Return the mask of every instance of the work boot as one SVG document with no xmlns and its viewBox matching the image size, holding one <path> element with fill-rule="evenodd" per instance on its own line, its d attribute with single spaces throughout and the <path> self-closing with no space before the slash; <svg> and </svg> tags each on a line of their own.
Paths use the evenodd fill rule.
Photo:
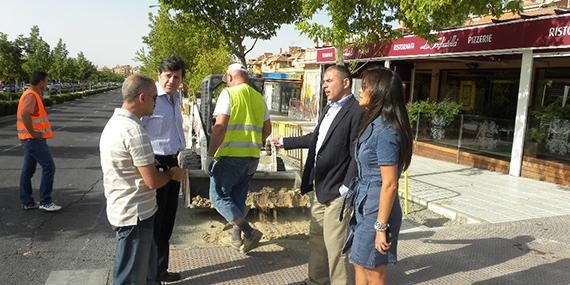
<svg viewBox="0 0 570 285">
<path fill-rule="evenodd" d="M 255 248 L 258 247 L 259 243 L 260 240 L 263 235 L 259 230 L 255 229 L 254 228 L 249 237 L 250 238 L 247 237 L 243 238 L 243 243 L 240 249 L 244 253 L 246 253 Z"/>
</svg>

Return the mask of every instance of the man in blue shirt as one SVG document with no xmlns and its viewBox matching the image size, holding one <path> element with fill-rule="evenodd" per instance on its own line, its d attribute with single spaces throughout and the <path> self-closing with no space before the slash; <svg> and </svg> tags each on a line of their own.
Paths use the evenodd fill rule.
<svg viewBox="0 0 570 285">
<path fill-rule="evenodd" d="M 142 122 L 150 138 L 155 157 L 162 169 L 179 166 L 177 156 L 179 151 L 185 148 L 185 141 L 183 129 L 183 120 L 181 110 L 181 96 L 177 91 L 184 77 L 186 69 L 185 63 L 177 56 L 169 56 L 161 62 L 158 72 L 157 95 L 154 112 L 151 116 L 143 117 Z M 182 279 L 180 274 L 168 272 L 169 248 L 169 240 L 172 234 L 178 203 L 180 182 L 171 180 L 168 184 L 157 190 L 156 198 L 158 206 L 158 211 L 156 215 L 154 229 L 154 237 L 158 252 L 157 272 L 159 280 L 169 282 Z"/>
</svg>

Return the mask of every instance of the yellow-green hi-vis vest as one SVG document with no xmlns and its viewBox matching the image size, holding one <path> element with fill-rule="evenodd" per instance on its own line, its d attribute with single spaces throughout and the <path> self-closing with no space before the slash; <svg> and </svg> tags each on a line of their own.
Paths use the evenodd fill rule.
<svg viewBox="0 0 570 285">
<path fill-rule="evenodd" d="M 230 99 L 231 112 L 228 124 L 223 141 L 215 155 L 216 158 L 225 157 L 252 157 L 259 158 L 260 154 L 260 148 L 263 146 L 262 141 L 262 137 L 265 114 L 265 103 L 262 95 L 246 83 L 228 88 Z"/>
</svg>

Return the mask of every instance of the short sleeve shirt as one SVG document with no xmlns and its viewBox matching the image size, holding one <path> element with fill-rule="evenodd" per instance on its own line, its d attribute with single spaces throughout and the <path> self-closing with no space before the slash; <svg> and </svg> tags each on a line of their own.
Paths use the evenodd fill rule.
<svg viewBox="0 0 570 285">
<path fill-rule="evenodd" d="M 399 135 L 391 126 L 386 125 L 382 117 L 378 117 L 368 126 L 359 138 L 359 142 L 357 148 L 357 163 L 359 171 L 359 176 L 368 181 L 381 181 L 380 166 L 394 165 L 398 166 L 399 174 L 401 171 Z"/>
<path fill-rule="evenodd" d="M 223 90 L 222 91 L 217 100 L 217 102 L 214 110 L 213 115 L 216 116 L 220 114 L 230 116 L 231 114 L 231 102 L 229 92 L 227 88 Z M 270 114 L 269 112 L 266 104 L 264 104 L 265 108 L 264 122 L 270 119 Z"/>
<path fill-rule="evenodd" d="M 157 210 L 156 197 L 156 191 L 146 185 L 137 167 L 147 166 L 154 163 L 154 155 L 149 137 L 142 126 L 140 120 L 133 114 L 123 109 L 117 108 L 102 132 L 100 142 L 100 154 L 104 188 L 107 201 L 107 217 L 112 226 L 123 226 L 136 225 L 139 220 L 144 220 L 152 217 Z"/>
</svg>

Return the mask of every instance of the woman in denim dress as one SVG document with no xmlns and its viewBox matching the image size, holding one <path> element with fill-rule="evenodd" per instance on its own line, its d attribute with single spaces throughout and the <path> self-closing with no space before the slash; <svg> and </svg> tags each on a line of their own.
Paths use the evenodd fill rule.
<svg viewBox="0 0 570 285">
<path fill-rule="evenodd" d="M 356 146 L 356 157 L 358 168 L 358 175 L 354 200 L 354 213 L 351 219 L 352 240 L 347 241 L 347 247 L 352 243 L 349 261 L 354 264 L 356 284 L 386 284 L 386 264 L 396 264 L 397 258 L 397 241 L 402 219 L 402 212 L 397 194 L 398 182 L 401 172 L 409 166 L 412 153 L 412 141 L 410 125 L 405 105 L 401 79 L 393 71 L 383 68 L 377 68 L 364 71 L 360 105 L 366 109 Z"/>
</svg>

